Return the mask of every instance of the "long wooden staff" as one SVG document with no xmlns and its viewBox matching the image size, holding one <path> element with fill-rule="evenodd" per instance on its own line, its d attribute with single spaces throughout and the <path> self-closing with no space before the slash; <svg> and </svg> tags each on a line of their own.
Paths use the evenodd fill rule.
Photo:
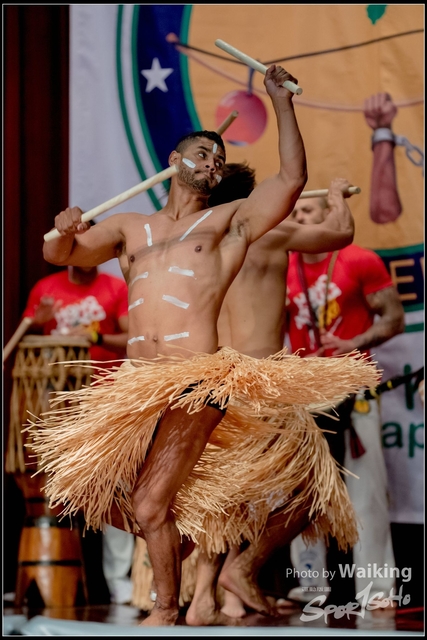
<svg viewBox="0 0 427 640">
<path fill-rule="evenodd" d="M 177 171 L 176 165 L 173 165 L 133 187 L 118 195 L 92 209 L 82 214 L 81 219 L 83 222 L 87 222 L 118 205 L 139 194 L 149 189 L 155 185 L 173 176 Z M 44 241 L 49 241 L 60 237 L 60 232 L 55 228 L 44 235 Z"/>
<path fill-rule="evenodd" d="M 317 190 L 305 191 L 300 194 L 299 199 L 307 198 L 320 197 L 325 197 L 329 194 L 329 189 L 319 189 Z M 342 193 L 348 195 L 361 194 L 361 188 L 356 186 L 351 186 Z"/>
<path fill-rule="evenodd" d="M 218 128 L 216 131 L 219 135 L 222 135 L 225 131 L 239 115 L 239 111 L 232 111 Z"/>
<path fill-rule="evenodd" d="M 24 317 L 14 333 L 6 345 L 3 350 L 3 364 L 8 357 L 27 330 L 32 323 L 32 317 Z"/>
<path fill-rule="evenodd" d="M 267 71 L 268 67 L 220 39 L 215 40 L 215 45 L 219 48 L 233 56 L 249 66 L 250 67 L 264 74 L 265 75 Z M 290 91 L 298 95 L 302 94 L 303 89 L 296 84 L 290 81 L 285 81 L 282 85 Z"/>
</svg>

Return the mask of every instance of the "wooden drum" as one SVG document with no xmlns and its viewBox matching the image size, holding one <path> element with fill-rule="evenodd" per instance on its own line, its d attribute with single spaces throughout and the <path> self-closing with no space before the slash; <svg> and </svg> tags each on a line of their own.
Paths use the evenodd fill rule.
<svg viewBox="0 0 427 640">
<path fill-rule="evenodd" d="M 59 514 L 62 509 L 51 510 L 43 491 L 46 478 L 44 472 L 31 477 L 37 470 L 37 460 L 31 448 L 30 435 L 21 432 L 28 419 L 28 412 L 38 417 L 42 413 L 49 410 L 49 399 L 55 391 L 75 390 L 90 384 L 91 368 L 80 364 L 66 364 L 72 361 L 90 361 L 89 341 L 81 337 L 42 336 L 28 335 L 19 343 L 12 374 L 13 382 L 11 402 L 9 435 L 6 456 L 6 472 L 13 473 L 17 484 L 24 496 L 26 513 L 19 545 L 17 579 L 15 595 L 15 606 L 21 606 L 35 583 L 46 607 L 71 606 L 88 602 L 79 526 L 77 521 L 70 522 L 69 516 L 60 521 Z"/>
</svg>

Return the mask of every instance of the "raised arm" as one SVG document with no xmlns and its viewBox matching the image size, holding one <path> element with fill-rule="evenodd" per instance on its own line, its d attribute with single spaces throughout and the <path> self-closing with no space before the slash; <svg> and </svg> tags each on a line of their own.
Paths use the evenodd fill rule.
<svg viewBox="0 0 427 640">
<path fill-rule="evenodd" d="M 388 93 L 378 93 L 365 100 L 364 109 L 365 120 L 373 131 L 372 140 L 372 148 L 373 156 L 371 178 L 370 205 L 370 217 L 375 223 L 380 224 L 395 221 L 401 213 L 402 209 L 397 187 L 396 171 L 394 153 L 395 144 L 392 129 L 392 122 L 397 112 L 397 108 Z"/>
<path fill-rule="evenodd" d="M 290 214 L 297 199 L 305 186 L 307 179 L 306 159 L 304 146 L 295 115 L 292 99 L 294 94 L 283 87 L 283 81 L 288 80 L 297 83 L 296 79 L 280 66 L 271 65 L 268 69 L 264 78 L 264 84 L 272 102 L 277 120 L 279 139 L 279 170 L 278 174 L 261 182 L 255 188 L 246 200 L 242 201 L 233 218 L 232 226 L 241 230 L 243 225 L 247 240 L 250 244 L 276 226 Z"/>
<path fill-rule="evenodd" d="M 341 249 L 352 243 L 354 236 L 354 219 L 346 200 L 350 196 L 344 195 L 350 184 L 345 178 L 334 178 L 330 184 L 327 199 L 327 213 L 325 218 L 321 223 L 304 225 L 293 220 L 292 216 L 279 225 L 279 229 L 285 233 L 284 250 L 298 251 L 306 253 L 320 253 Z M 305 202 L 300 199 L 300 203 Z"/>
<path fill-rule="evenodd" d="M 43 254 L 46 261 L 57 265 L 90 266 L 97 266 L 117 256 L 118 248 L 124 240 L 120 227 L 121 216 L 126 214 L 116 214 L 109 217 L 94 226 L 90 226 L 89 222 L 81 222 L 82 210 L 78 207 L 64 209 L 55 219 L 55 225 L 62 237 L 43 242 Z"/>
</svg>

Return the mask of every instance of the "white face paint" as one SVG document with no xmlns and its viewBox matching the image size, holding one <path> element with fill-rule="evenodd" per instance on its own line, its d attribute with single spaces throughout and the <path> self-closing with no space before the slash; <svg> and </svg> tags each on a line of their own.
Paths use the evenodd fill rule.
<svg viewBox="0 0 427 640">
<path fill-rule="evenodd" d="M 212 209 L 207 212 L 198 220 L 181 236 L 180 241 L 182 241 L 193 229 L 210 215 L 213 211 Z"/>
<path fill-rule="evenodd" d="M 186 309 L 189 307 L 189 303 L 184 302 L 173 296 L 165 295 L 163 295 L 162 298 L 163 300 L 168 302 L 176 306 Z"/>
<path fill-rule="evenodd" d="M 144 302 L 144 298 L 140 298 L 128 306 L 128 311 L 129 311 L 136 307 L 140 305 Z"/>
<path fill-rule="evenodd" d="M 222 176 L 218 175 L 215 176 L 218 183 L 220 183 L 222 179 Z"/>
<path fill-rule="evenodd" d="M 194 277 L 194 271 L 189 269 L 182 269 L 176 266 L 170 266 L 168 270 L 169 272 L 185 276 Z"/>
<path fill-rule="evenodd" d="M 129 286 L 131 286 L 137 281 L 141 279 L 147 278 L 148 276 L 148 272 L 145 272 L 137 276 L 130 282 Z"/>
<path fill-rule="evenodd" d="M 132 338 L 128 340 L 128 344 L 130 345 L 136 342 L 141 341 L 145 341 L 145 337 L 143 336 L 139 336 Z"/>
<path fill-rule="evenodd" d="M 152 246 L 152 237 L 150 225 L 148 223 L 144 225 L 144 228 L 146 232 L 147 236 L 147 244 L 148 246 Z"/>
<path fill-rule="evenodd" d="M 166 341 L 175 340 L 180 338 L 184 338 L 189 337 L 189 332 L 182 332 L 184 333 L 172 334 L 164 336 L 164 340 Z"/>
<path fill-rule="evenodd" d="M 213 148 L 212 150 L 214 154 L 217 152 L 218 147 L 217 143 L 214 143 Z"/>
<path fill-rule="evenodd" d="M 195 168 L 196 164 L 190 160 L 186 158 L 183 158 L 182 161 L 185 164 L 189 167 L 191 168 Z"/>
</svg>

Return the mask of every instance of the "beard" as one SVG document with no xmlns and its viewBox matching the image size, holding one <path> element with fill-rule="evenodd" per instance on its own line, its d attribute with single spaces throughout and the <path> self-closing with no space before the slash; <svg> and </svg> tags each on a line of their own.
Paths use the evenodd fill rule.
<svg viewBox="0 0 427 640">
<path fill-rule="evenodd" d="M 193 172 L 184 164 L 181 164 L 179 168 L 178 175 L 179 179 L 193 190 L 202 195 L 210 196 L 212 190 L 208 178 L 204 177 L 200 179 L 196 179 Z"/>
</svg>

